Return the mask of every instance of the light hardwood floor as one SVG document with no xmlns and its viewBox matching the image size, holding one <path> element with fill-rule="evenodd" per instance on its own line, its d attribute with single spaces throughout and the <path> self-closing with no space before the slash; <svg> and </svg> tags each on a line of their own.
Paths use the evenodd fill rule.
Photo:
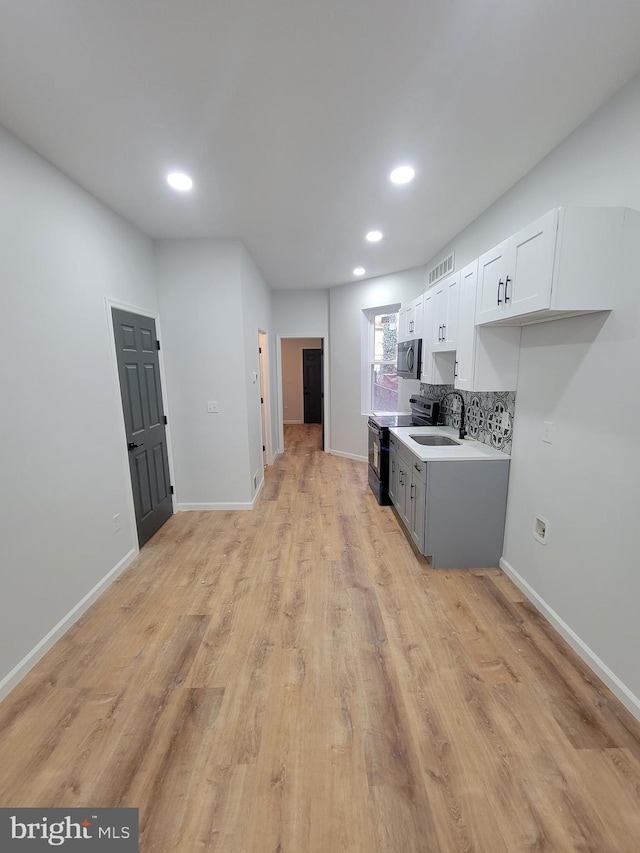
<svg viewBox="0 0 640 853">
<path fill-rule="evenodd" d="M 174 516 L 148 544 L 136 561 L 0 706 L 0 806 L 139 806 L 142 852 L 357 853 L 576 851 L 631 853 L 640 852 L 640 726 L 570 650 L 499 570 L 434 572 L 412 550 L 390 508 L 379 507 L 367 487 L 365 464 L 320 453 L 318 429 L 292 426 L 286 430 L 286 452 L 269 471 L 257 508 L 253 512 L 185 513 Z"/>
</svg>

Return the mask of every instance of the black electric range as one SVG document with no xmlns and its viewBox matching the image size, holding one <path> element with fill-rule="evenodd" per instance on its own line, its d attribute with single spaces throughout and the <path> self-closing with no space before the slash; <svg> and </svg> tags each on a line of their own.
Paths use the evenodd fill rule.
<svg viewBox="0 0 640 853">
<path fill-rule="evenodd" d="M 439 402 L 422 397 L 410 397 L 411 414 L 401 413 L 393 413 L 381 415 L 370 415 L 368 422 L 368 477 L 370 486 L 380 504 L 387 505 L 391 503 L 388 492 L 389 474 L 389 429 L 393 427 L 436 425 L 438 421 L 439 409 Z"/>
</svg>

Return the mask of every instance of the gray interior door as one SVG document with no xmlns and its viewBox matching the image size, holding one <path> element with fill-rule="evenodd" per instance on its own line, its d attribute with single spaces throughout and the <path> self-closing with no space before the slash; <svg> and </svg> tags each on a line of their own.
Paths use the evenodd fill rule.
<svg viewBox="0 0 640 853">
<path fill-rule="evenodd" d="M 173 510 L 166 443 L 165 420 L 160 381 L 157 337 L 154 319 L 112 308 L 112 312 L 121 392 L 139 544 L 143 545 L 172 514 Z"/>
<path fill-rule="evenodd" d="M 303 382 L 304 404 L 304 423 L 322 423 L 323 380 L 322 369 L 322 349 L 303 349 Z"/>
</svg>

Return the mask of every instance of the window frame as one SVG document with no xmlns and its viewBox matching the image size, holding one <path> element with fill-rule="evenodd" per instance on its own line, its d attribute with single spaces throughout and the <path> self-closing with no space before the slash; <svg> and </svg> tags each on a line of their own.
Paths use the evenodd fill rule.
<svg viewBox="0 0 640 853">
<path fill-rule="evenodd" d="M 363 410 L 371 415 L 374 411 L 394 413 L 398 409 L 399 389 L 398 387 L 395 405 L 393 409 L 374 408 L 374 401 L 375 370 L 378 365 L 396 365 L 397 361 L 377 359 L 375 352 L 375 317 L 392 314 L 396 314 L 396 330 L 398 332 L 400 304 L 393 304 L 385 306 L 377 306 L 366 311 L 368 328 L 367 343 L 366 377 L 367 399 Z"/>
</svg>

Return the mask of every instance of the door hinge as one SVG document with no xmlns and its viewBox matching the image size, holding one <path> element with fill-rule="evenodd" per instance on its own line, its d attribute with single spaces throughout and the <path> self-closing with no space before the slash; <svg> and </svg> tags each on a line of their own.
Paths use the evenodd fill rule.
<svg viewBox="0 0 640 853">
<path fill-rule="evenodd" d="M 169 491 L 170 489 L 170 494 L 174 495 L 174 487 L 171 485 L 170 484 Z"/>
<path fill-rule="evenodd" d="M 156 347 L 158 351 L 161 349 L 160 341 L 158 340 L 156 340 Z"/>
<path fill-rule="evenodd" d="M 259 352 L 261 355 L 262 351 L 262 349 L 260 346 L 259 348 Z"/>
<path fill-rule="evenodd" d="M 264 400 L 262 396 L 260 399 L 261 404 L 264 404 Z"/>
<path fill-rule="evenodd" d="M 164 425 L 166 425 L 168 424 L 168 420 L 166 414 L 163 418 Z"/>
<path fill-rule="evenodd" d="M 266 452 L 266 448 L 264 444 L 262 447 L 263 452 Z"/>
</svg>

